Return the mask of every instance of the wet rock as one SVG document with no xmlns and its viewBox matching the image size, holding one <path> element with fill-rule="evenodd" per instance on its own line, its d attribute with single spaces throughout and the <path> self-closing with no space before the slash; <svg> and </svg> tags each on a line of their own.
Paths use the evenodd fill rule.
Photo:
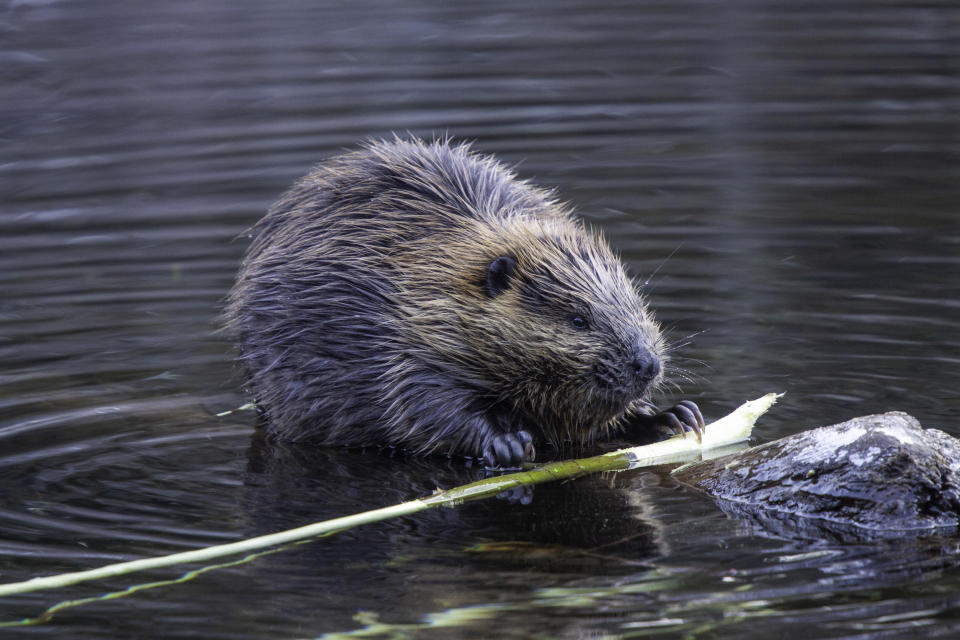
<svg viewBox="0 0 960 640">
<path fill-rule="evenodd" d="M 726 512 L 780 533 L 836 537 L 871 534 L 955 533 L 960 521 L 960 441 L 937 429 L 923 429 L 915 418 L 899 411 L 856 418 L 836 425 L 817 428 L 724 457 L 687 465 L 674 471 L 675 479 L 710 494 Z"/>
</svg>

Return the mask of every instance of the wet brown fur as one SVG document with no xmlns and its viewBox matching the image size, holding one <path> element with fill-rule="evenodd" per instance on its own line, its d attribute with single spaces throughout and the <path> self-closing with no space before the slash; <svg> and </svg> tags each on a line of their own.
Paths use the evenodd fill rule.
<svg viewBox="0 0 960 640">
<path fill-rule="evenodd" d="M 253 238 L 227 303 L 226 326 L 237 342 L 251 389 L 273 437 L 332 445 L 393 445 L 417 452 L 481 455 L 490 438 L 509 430 L 526 429 L 539 441 L 584 443 L 615 434 L 630 414 L 650 414 L 643 398 L 660 379 L 639 383 L 628 373 L 630 357 L 639 349 L 664 360 L 662 338 L 637 290 L 606 243 L 547 192 L 515 179 L 514 174 L 489 157 L 473 154 L 465 144 L 395 140 L 372 143 L 361 150 L 329 160 L 296 183 L 252 230 Z M 503 293 L 491 295 L 484 282 L 491 262 L 502 255 L 516 261 Z M 587 320 L 587 330 L 570 325 L 573 315 Z"/>
</svg>

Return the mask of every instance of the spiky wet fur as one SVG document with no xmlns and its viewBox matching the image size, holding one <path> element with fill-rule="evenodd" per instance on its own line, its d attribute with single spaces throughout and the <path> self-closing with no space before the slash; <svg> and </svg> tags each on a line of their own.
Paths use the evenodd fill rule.
<svg viewBox="0 0 960 640">
<path fill-rule="evenodd" d="M 251 390 L 274 437 L 333 445 L 394 445 L 415 451 L 479 455 L 491 436 L 524 428 L 540 440 L 583 443 L 613 433 L 628 412 L 648 413 L 638 389 L 624 376 L 624 361 L 637 344 L 664 359 L 659 329 L 620 263 L 600 236 L 575 219 L 550 193 L 515 179 L 514 174 L 492 159 L 472 153 L 466 145 L 394 139 L 330 160 L 296 183 L 252 230 L 252 241 L 228 300 L 225 324 L 238 343 Z M 508 288 L 493 298 L 484 287 L 487 268 L 499 256 L 511 256 L 517 263 Z M 586 318 L 590 328 L 579 331 L 569 324 L 572 314 Z"/>
</svg>

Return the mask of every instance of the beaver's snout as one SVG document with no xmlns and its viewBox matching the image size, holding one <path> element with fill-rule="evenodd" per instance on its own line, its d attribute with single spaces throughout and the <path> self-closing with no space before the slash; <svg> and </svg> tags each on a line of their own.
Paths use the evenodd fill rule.
<svg viewBox="0 0 960 640">
<path fill-rule="evenodd" d="M 634 382 L 638 389 L 646 389 L 657 377 L 660 373 L 661 369 L 660 361 L 658 357 L 643 347 L 639 347 L 633 356 L 632 360 L 629 364 L 629 373 L 632 375 Z"/>
</svg>

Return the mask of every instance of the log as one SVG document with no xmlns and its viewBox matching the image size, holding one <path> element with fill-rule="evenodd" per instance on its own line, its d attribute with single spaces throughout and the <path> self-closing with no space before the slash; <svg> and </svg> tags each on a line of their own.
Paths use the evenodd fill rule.
<svg viewBox="0 0 960 640">
<path fill-rule="evenodd" d="M 900 411 L 855 418 L 838 424 L 810 430 L 720 458 L 688 464 L 674 470 L 671 475 L 684 484 L 711 495 L 725 512 L 782 537 L 829 538 L 843 539 L 950 533 L 960 525 L 960 440 L 936 429 L 924 429 L 916 419 Z"/>
</svg>

